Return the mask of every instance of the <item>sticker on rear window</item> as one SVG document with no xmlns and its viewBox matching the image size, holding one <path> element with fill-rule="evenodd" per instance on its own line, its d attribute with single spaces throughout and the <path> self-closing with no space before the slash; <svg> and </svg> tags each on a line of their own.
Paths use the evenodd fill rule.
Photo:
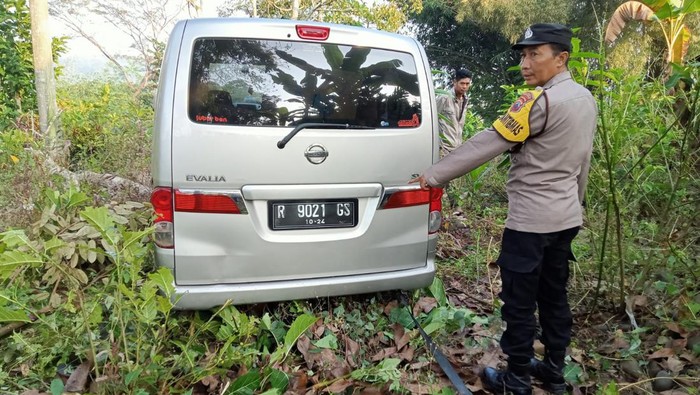
<svg viewBox="0 0 700 395">
<path fill-rule="evenodd" d="M 412 118 L 409 120 L 399 120 L 398 122 L 398 126 L 401 127 L 416 127 L 420 125 L 420 119 L 419 119 L 417 114 L 413 114 Z"/>
<path fill-rule="evenodd" d="M 229 123 L 228 118 L 219 116 L 213 116 L 208 114 L 206 115 L 197 114 L 195 117 L 195 121 L 203 123 Z"/>
</svg>

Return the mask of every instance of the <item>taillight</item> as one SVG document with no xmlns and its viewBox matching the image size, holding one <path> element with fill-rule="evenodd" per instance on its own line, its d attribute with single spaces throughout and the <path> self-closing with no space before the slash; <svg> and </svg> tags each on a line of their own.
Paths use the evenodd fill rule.
<svg viewBox="0 0 700 395">
<path fill-rule="evenodd" d="M 427 204 L 430 202 L 430 190 L 415 189 L 415 190 L 400 191 L 393 193 L 382 207 L 385 209 L 405 207 Z"/>
<path fill-rule="evenodd" d="M 174 212 L 185 212 L 231 214 L 248 213 L 239 195 L 228 193 L 210 193 L 198 191 L 189 191 L 175 190 L 165 187 L 158 187 L 153 190 L 150 200 L 156 214 L 155 225 L 154 241 L 160 248 L 174 248 L 174 242 Z M 240 200 L 240 205 L 236 203 Z"/>
<path fill-rule="evenodd" d="M 311 40 L 323 41 L 328 39 L 330 31 L 329 27 L 316 26 L 304 25 L 296 25 L 296 30 L 299 38 Z"/>
<path fill-rule="evenodd" d="M 418 189 L 414 189 L 391 191 L 387 191 L 387 195 L 380 205 L 379 209 L 388 209 L 406 207 L 421 205 L 429 205 L 429 223 L 428 232 L 431 234 L 437 232 L 441 225 L 442 218 L 441 214 L 442 204 L 441 200 L 443 191 L 441 188 L 429 188 L 428 190 Z"/>
<path fill-rule="evenodd" d="M 173 206 L 172 199 L 173 201 L 172 191 L 170 188 L 158 187 L 153 190 L 150 201 L 157 216 L 155 222 L 167 221 L 172 222 L 173 216 Z"/>
<path fill-rule="evenodd" d="M 440 228 L 442 220 L 441 216 L 442 204 L 442 200 L 443 188 L 430 188 L 429 224 L 428 233 L 431 234 L 436 233 Z"/>
<path fill-rule="evenodd" d="M 442 209 L 442 201 L 443 189 L 441 188 L 430 188 L 430 211 L 441 211 Z"/>
<path fill-rule="evenodd" d="M 171 188 L 162 187 L 158 187 L 153 190 L 150 200 L 156 215 L 155 224 L 154 241 L 156 245 L 162 248 L 174 248 L 173 219 L 173 194 Z"/>
<path fill-rule="evenodd" d="M 197 192 L 184 192 L 176 189 L 175 196 L 175 211 L 182 212 L 212 213 L 231 214 L 240 214 L 241 211 L 231 195 L 223 194 L 209 194 Z"/>
</svg>

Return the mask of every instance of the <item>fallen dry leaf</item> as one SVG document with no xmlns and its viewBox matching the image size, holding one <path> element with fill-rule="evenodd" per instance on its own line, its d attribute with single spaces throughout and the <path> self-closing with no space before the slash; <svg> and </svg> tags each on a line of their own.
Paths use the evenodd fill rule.
<svg viewBox="0 0 700 395">
<path fill-rule="evenodd" d="M 674 352 L 672 349 L 668 348 L 663 348 L 656 351 L 647 357 L 648 360 L 652 359 L 663 358 L 667 358 L 676 354 Z"/>
<path fill-rule="evenodd" d="M 325 325 L 322 324 L 322 320 L 318 320 L 314 325 L 316 326 L 312 331 L 316 338 L 321 338 L 323 335 L 326 329 Z"/>
<path fill-rule="evenodd" d="M 667 328 L 673 332 L 678 334 L 682 336 L 682 337 L 686 337 L 688 333 L 684 328 L 681 328 L 679 324 L 675 322 L 669 322 L 665 324 L 666 328 Z"/>
<path fill-rule="evenodd" d="M 693 354 L 685 352 L 686 353 L 681 354 L 680 357 L 681 358 L 688 362 L 692 364 L 700 364 L 700 358 L 699 358 Z"/>
<path fill-rule="evenodd" d="M 613 351 L 618 350 L 629 349 L 630 345 L 628 340 L 624 337 L 623 331 L 618 329 L 615 333 L 614 339 L 611 346 Z"/>
<path fill-rule="evenodd" d="M 381 389 L 383 388 L 370 387 L 366 387 L 361 390 L 358 395 L 383 395 L 385 392 Z"/>
<path fill-rule="evenodd" d="M 351 371 L 350 367 L 346 364 L 341 362 L 335 365 L 329 370 L 330 374 L 330 377 L 335 378 L 339 378 L 348 375 Z"/>
<path fill-rule="evenodd" d="M 310 353 L 312 361 L 314 361 L 314 366 L 322 369 L 328 371 L 337 369 L 340 366 L 345 366 L 346 364 L 342 359 L 337 358 L 333 350 L 327 349 L 321 349 L 320 352 L 316 352 Z M 318 351 L 318 349 L 315 350 Z"/>
<path fill-rule="evenodd" d="M 290 380 L 289 389 L 297 393 L 306 389 L 308 385 L 308 376 L 305 372 L 301 371 L 297 371 L 292 374 Z"/>
<path fill-rule="evenodd" d="M 672 341 L 672 345 L 673 349 L 679 352 L 686 349 L 687 343 L 687 338 L 682 338 L 680 339 L 675 339 Z"/>
<path fill-rule="evenodd" d="M 353 385 L 353 382 L 345 379 L 341 379 L 334 382 L 329 386 L 324 389 L 324 392 L 326 392 L 334 394 L 342 393 L 349 387 Z"/>
<path fill-rule="evenodd" d="M 580 364 L 584 364 L 585 358 L 585 354 L 581 349 L 573 348 L 572 348 L 569 354 L 574 361 Z"/>
<path fill-rule="evenodd" d="M 343 338 L 345 346 L 345 359 L 349 366 L 355 368 L 359 366 L 357 361 L 355 360 L 359 358 L 360 345 L 348 336 L 344 334 Z"/>
<path fill-rule="evenodd" d="M 417 315 L 421 312 L 425 313 L 429 313 L 431 310 L 437 306 L 437 299 L 430 297 L 421 297 L 416 303 L 413 308 L 413 315 Z"/>
<path fill-rule="evenodd" d="M 411 394 L 420 395 L 425 395 L 437 393 L 441 390 L 442 386 L 438 384 L 433 384 L 427 385 L 423 383 L 402 383 L 402 386 L 408 390 Z"/>
<path fill-rule="evenodd" d="M 84 361 L 75 369 L 68 379 L 64 388 L 64 392 L 83 392 L 87 385 L 89 374 L 92 368 L 92 363 L 89 361 Z"/>
<path fill-rule="evenodd" d="M 372 361 L 380 361 L 393 356 L 397 353 L 397 351 L 396 347 L 388 347 L 382 349 L 374 355 L 371 358 Z"/>
<path fill-rule="evenodd" d="M 392 326 L 395 344 L 397 349 L 400 350 L 407 344 L 411 341 L 411 335 L 405 331 L 405 327 L 397 323 Z"/>
<path fill-rule="evenodd" d="M 380 337 L 378 336 L 374 336 L 365 342 L 365 347 L 370 350 L 377 348 L 380 344 Z"/>
<path fill-rule="evenodd" d="M 627 306 L 632 308 L 629 310 L 634 310 L 634 307 L 644 307 L 648 306 L 648 300 L 647 296 L 643 295 L 634 295 L 626 297 L 626 302 Z"/>
<path fill-rule="evenodd" d="M 307 367 L 311 369 L 311 362 L 309 356 L 309 348 L 311 345 L 310 339 L 305 335 L 301 335 L 296 344 L 296 346 L 298 350 L 302 355 L 307 363 Z"/>
<path fill-rule="evenodd" d="M 388 345 L 391 341 L 385 334 L 384 332 L 381 332 L 377 333 L 375 338 L 379 340 L 379 343 L 386 345 Z"/>
<path fill-rule="evenodd" d="M 388 316 L 390 315 L 391 311 L 398 307 L 399 307 L 398 301 L 394 300 L 393 300 L 388 303 L 385 306 L 383 310 L 384 314 Z"/>
<path fill-rule="evenodd" d="M 674 374 L 674 375 L 678 375 L 685 366 L 685 363 L 683 362 L 679 359 L 674 356 L 670 356 L 664 363 L 661 364 L 666 366 L 668 370 Z"/>
<path fill-rule="evenodd" d="M 350 372 L 350 365 L 343 359 L 335 355 L 334 351 L 330 349 L 321 349 L 313 346 L 307 336 L 301 336 L 297 342 L 297 348 L 303 356 L 308 368 L 317 372 L 317 375 L 310 377 L 311 381 L 317 382 L 321 379 L 334 378 L 340 377 Z"/>
<path fill-rule="evenodd" d="M 399 352 L 398 356 L 403 360 L 407 361 L 408 362 L 412 361 L 414 356 L 414 349 L 411 347 L 406 347 L 400 352 Z"/>
<path fill-rule="evenodd" d="M 491 350 L 486 350 L 476 365 L 483 366 L 487 366 L 496 367 L 501 361 L 500 357 L 502 354 L 499 349 L 489 349 Z"/>
<path fill-rule="evenodd" d="M 218 377 L 213 375 L 209 375 L 211 376 L 204 377 L 201 381 L 202 384 L 208 388 L 209 392 L 213 392 L 217 389 L 220 384 L 220 381 Z"/>
</svg>

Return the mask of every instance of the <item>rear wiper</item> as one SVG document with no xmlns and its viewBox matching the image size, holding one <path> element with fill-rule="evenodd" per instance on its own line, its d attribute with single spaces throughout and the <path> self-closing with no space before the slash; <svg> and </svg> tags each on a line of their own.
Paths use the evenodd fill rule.
<svg viewBox="0 0 700 395">
<path fill-rule="evenodd" d="M 285 136 L 284 138 L 277 142 L 277 147 L 282 150 L 286 145 L 297 133 L 303 129 L 308 128 L 335 129 L 376 129 L 372 127 L 346 124 L 320 123 L 303 123 L 298 125 Z"/>
</svg>

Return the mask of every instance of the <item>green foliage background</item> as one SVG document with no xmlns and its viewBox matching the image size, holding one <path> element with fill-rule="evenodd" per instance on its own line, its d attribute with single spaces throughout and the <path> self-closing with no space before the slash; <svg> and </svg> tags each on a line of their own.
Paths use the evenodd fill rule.
<svg viewBox="0 0 700 395">
<path fill-rule="evenodd" d="M 36 92 L 34 86 L 33 60 L 31 38 L 31 24 L 27 0 L 5 0 L 0 6 L 0 68 L 0 128 L 6 128 L 9 123 L 20 115 L 33 110 L 36 105 Z M 66 37 L 61 37 L 53 38 L 53 56 L 55 63 L 66 48 Z M 62 68 L 56 66 L 55 71 L 56 75 L 60 75 Z"/>
<path fill-rule="evenodd" d="M 8 121 L 17 117 L 21 112 L 23 108 L 26 110 L 34 108 L 36 99 L 33 81 L 33 67 L 29 11 L 25 0 L 9 0 L 3 2 L 0 8 L 0 59 L 3 59 L 0 63 L 0 123 L 0 127 L 6 127 Z"/>
</svg>

